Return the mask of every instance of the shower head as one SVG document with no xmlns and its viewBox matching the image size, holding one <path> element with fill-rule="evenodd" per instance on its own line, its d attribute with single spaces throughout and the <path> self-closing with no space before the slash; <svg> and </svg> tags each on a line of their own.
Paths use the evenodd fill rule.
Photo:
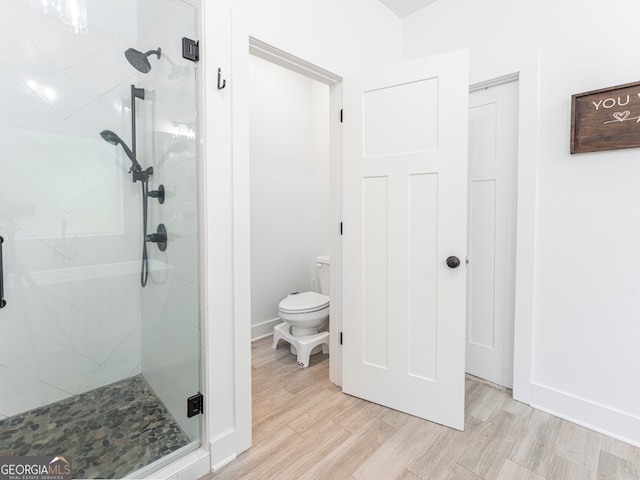
<svg viewBox="0 0 640 480">
<path fill-rule="evenodd" d="M 132 163 L 132 170 L 139 171 L 137 172 L 143 171 L 141 167 L 133 153 L 130 149 L 119 136 L 112 131 L 108 130 L 105 130 L 100 133 L 101 136 L 106 142 L 116 146 L 121 145 L 125 153 Z"/>
<path fill-rule="evenodd" d="M 161 57 L 161 47 L 156 50 L 151 50 L 144 53 L 141 52 L 132 48 L 130 48 L 125 51 L 125 56 L 131 65 L 135 68 L 142 73 L 148 73 L 151 69 L 151 65 L 147 57 L 152 54 L 156 54 L 158 59 Z"/>
</svg>

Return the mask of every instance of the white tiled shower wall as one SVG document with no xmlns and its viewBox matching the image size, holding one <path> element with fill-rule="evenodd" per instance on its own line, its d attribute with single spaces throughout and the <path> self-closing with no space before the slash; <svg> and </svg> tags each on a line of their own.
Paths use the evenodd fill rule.
<svg viewBox="0 0 640 480">
<path fill-rule="evenodd" d="M 0 313 L 0 419 L 143 372 L 170 409 L 178 411 L 172 400 L 180 396 L 180 413 L 184 413 L 184 396 L 197 388 L 198 328 L 194 91 L 193 65 L 179 56 L 180 39 L 193 31 L 193 8 L 178 1 L 147 1 L 87 2 L 88 33 L 79 37 L 54 16 L 35 12 L 31 0 L 0 3 L 0 194 L 0 235 L 4 236 L 5 290 L 7 305 Z M 112 130 L 131 146 L 129 96 L 131 83 L 149 90 L 148 100 L 138 102 L 138 155 L 143 167 L 154 165 L 151 189 L 164 182 L 168 199 L 162 206 L 150 198 L 149 233 L 162 221 L 169 232 L 169 247 L 164 254 L 149 244 L 151 273 L 147 289 L 140 288 L 141 228 L 141 187 L 126 175 L 130 164 L 120 149 L 107 144 L 99 136 L 100 130 Z M 123 53 L 129 46 L 147 51 L 163 44 L 163 62 L 151 60 L 155 69 L 147 77 L 137 73 L 126 61 Z M 172 393 L 182 384 L 187 384 L 179 394 Z"/>
<path fill-rule="evenodd" d="M 0 132 L 0 233 L 4 238 L 5 290 L 7 305 L 0 313 L 0 415 L 8 416 L 125 378 L 140 371 L 140 298 L 136 275 L 140 250 L 138 186 L 125 181 L 128 160 L 101 139 L 98 132 L 110 128 L 128 141 L 127 94 L 133 73 L 121 53 L 127 45 L 136 42 L 135 19 L 119 23 L 120 35 L 101 28 L 91 28 L 82 41 L 56 17 L 36 12 L 29 1 L 13 1 L 0 4 Z"/>
</svg>

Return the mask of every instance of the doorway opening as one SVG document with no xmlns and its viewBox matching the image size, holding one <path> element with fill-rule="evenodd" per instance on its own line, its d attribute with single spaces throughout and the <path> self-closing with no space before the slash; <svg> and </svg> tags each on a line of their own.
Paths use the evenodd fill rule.
<svg viewBox="0 0 640 480">
<path fill-rule="evenodd" d="M 280 323 L 278 304 L 291 293 L 313 291 L 330 295 L 329 333 L 336 338 L 339 330 L 341 253 L 339 249 L 340 176 L 341 164 L 335 156 L 336 135 L 338 131 L 339 113 L 336 107 L 341 78 L 276 48 L 250 37 L 249 42 L 249 140 L 251 277 L 251 341 L 264 344 L 264 338 L 272 335 L 274 327 Z M 305 374 L 306 370 L 296 366 L 296 355 L 289 355 L 289 344 L 281 341 L 276 352 L 272 352 L 282 363 L 282 376 L 287 378 Z M 327 382 L 329 366 L 335 370 L 331 356 L 320 354 L 311 356 L 310 371 L 322 363 L 323 376 Z M 260 381 L 253 381 L 254 401 L 259 401 Z M 324 283 L 325 272 L 319 269 L 330 269 L 329 294 Z M 338 343 L 330 337 L 331 350 Z"/>
</svg>

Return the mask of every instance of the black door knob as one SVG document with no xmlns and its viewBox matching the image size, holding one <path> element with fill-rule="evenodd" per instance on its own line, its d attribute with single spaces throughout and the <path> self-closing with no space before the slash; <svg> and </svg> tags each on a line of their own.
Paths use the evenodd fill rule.
<svg viewBox="0 0 640 480">
<path fill-rule="evenodd" d="M 447 258 L 446 261 L 447 266 L 453 269 L 459 267 L 460 263 L 460 261 L 458 257 L 454 256 L 451 256 Z"/>
</svg>

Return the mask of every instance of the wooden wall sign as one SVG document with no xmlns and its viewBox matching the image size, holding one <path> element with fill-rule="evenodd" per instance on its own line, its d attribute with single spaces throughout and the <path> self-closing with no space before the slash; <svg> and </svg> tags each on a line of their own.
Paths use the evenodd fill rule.
<svg viewBox="0 0 640 480">
<path fill-rule="evenodd" d="M 571 154 L 638 147 L 640 143 L 640 82 L 639 82 L 572 95 L 571 136 Z"/>
</svg>

